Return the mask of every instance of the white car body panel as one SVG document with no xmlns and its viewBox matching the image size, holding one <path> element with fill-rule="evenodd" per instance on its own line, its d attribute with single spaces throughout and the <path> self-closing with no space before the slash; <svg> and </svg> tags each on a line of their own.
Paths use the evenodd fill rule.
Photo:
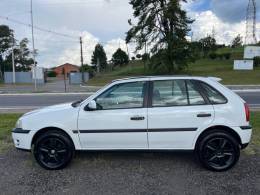
<svg viewBox="0 0 260 195">
<path fill-rule="evenodd" d="M 82 106 L 79 113 L 78 124 L 78 128 L 80 131 L 84 129 L 85 133 L 79 133 L 82 149 L 104 149 L 108 148 L 113 149 L 118 149 L 122 148 L 127 149 L 148 149 L 147 138 L 147 132 L 126 132 L 130 130 L 147 129 L 147 108 L 130 109 L 108 110 L 103 110 L 91 112 L 86 112 Z M 145 120 L 139 121 L 131 121 L 130 118 L 134 116 L 140 116 L 138 115 L 145 117 Z M 95 131 L 102 130 L 105 132 L 103 133 L 87 133 L 89 131 L 97 130 Z M 116 132 L 111 133 L 110 130 L 116 131 L 124 129 L 125 132 L 116 133 Z"/>
<path fill-rule="evenodd" d="M 242 144 L 248 144 L 251 138 L 252 129 L 241 130 L 240 126 L 249 126 L 249 122 L 246 121 L 244 106 L 244 101 L 237 95 L 213 79 L 201 77 L 143 77 L 145 78 L 128 79 L 118 80 L 106 86 L 95 94 L 86 99 L 77 107 L 72 107 L 71 103 L 52 106 L 37 110 L 26 114 L 19 119 L 24 130 L 30 130 L 29 134 L 21 133 L 12 133 L 14 143 L 17 148 L 30 150 L 32 146 L 32 140 L 37 132 L 43 129 L 52 128 L 56 128 L 62 130 L 67 133 L 72 140 L 76 150 L 95 150 L 128 149 L 180 149 L 187 150 L 193 149 L 200 134 L 210 127 L 219 126 L 225 126 L 235 131 L 241 139 Z M 170 80 L 174 79 L 192 79 L 205 82 L 221 92 L 228 100 L 227 104 L 211 105 L 151 108 L 129 109 L 89 111 L 84 111 L 84 107 L 88 105 L 89 102 L 115 84 L 139 81 Z M 139 130 L 147 130 L 140 132 L 98 133 L 80 133 L 81 130 Z M 131 116 L 144 116 L 146 120 L 138 121 L 130 121 Z M 197 118 L 196 115 L 200 113 L 210 113 L 212 117 L 206 118 Z M 176 131 L 181 128 L 196 128 L 196 131 Z M 175 131 L 162 131 L 166 129 L 177 129 Z M 154 132 L 153 129 L 163 130 Z"/>
<path fill-rule="evenodd" d="M 148 140 L 149 138 L 149 148 L 152 149 L 193 149 L 193 142 L 194 138 L 197 134 L 198 131 L 208 128 L 214 120 L 214 111 L 212 105 L 204 105 L 202 106 L 184 106 L 168 107 L 152 108 L 148 108 L 148 129 L 173 129 L 173 131 L 151 132 L 149 130 Z M 211 114 L 211 117 L 203 118 L 198 118 L 197 115 L 201 113 L 207 113 Z M 194 130 L 190 130 L 185 128 L 194 128 Z"/>
</svg>

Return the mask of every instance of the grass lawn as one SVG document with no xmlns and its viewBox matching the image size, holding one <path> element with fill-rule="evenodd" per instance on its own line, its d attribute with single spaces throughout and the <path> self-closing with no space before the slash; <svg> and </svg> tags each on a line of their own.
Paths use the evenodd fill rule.
<svg viewBox="0 0 260 195">
<path fill-rule="evenodd" d="M 230 48 L 226 47 L 224 48 L 220 48 L 215 52 L 220 54 L 227 53 L 231 53 L 231 60 L 223 60 L 215 59 L 217 60 L 205 59 L 201 59 L 193 63 L 189 64 L 188 69 L 184 71 L 177 73 L 182 75 L 205 76 L 213 76 L 222 78 L 223 80 L 222 82 L 225 84 L 247 85 L 260 84 L 260 67 L 255 68 L 253 71 L 237 71 L 233 70 L 234 59 L 243 59 L 243 53 L 244 49 L 243 47 L 235 48 Z M 115 79 L 132 76 L 153 75 L 153 73 L 149 73 L 149 71 L 144 71 L 144 63 L 141 61 L 135 60 L 137 61 L 131 61 L 129 65 L 122 67 L 110 72 L 101 73 L 100 75 L 93 78 L 87 84 L 89 85 L 102 86 L 110 82 Z"/>
<path fill-rule="evenodd" d="M 200 76 L 212 76 L 219 77 L 223 79 L 222 83 L 231 85 L 234 84 L 239 85 L 239 84 L 243 85 L 247 85 L 260 84 L 260 67 L 255 68 L 253 71 L 243 71 L 233 70 L 233 60 L 221 60 L 201 59 L 189 65 L 188 69 L 177 74 L 185 75 Z M 93 78 L 87 83 L 89 85 L 102 86 L 110 82 L 115 79 L 132 76 L 153 75 L 144 71 L 144 66 L 142 62 L 134 61 L 136 62 L 131 62 L 128 66 L 122 67 L 110 72 L 101 73 L 100 75 Z"/>
<path fill-rule="evenodd" d="M 0 153 L 4 151 L 9 147 L 12 146 L 11 131 L 14 127 L 17 120 L 21 115 L 19 114 L 0 114 Z M 248 150 L 251 154 L 254 147 L 259 147 L 260 145 L 260 112 L 252 112 L 251 115 L 251 123 L 253 127 L 253 131 L 254 130 L 252 139 L 251 146 L 247 148 L 247 152 Z"/>
<path fill-rule="evenodd" d="M 21 115 L 22 114 L 0 114 L 0 153 L 7 149 L 11 144 L 12 146 L 11 131 L 14 127 L 17 120 Z"/>
</svg>

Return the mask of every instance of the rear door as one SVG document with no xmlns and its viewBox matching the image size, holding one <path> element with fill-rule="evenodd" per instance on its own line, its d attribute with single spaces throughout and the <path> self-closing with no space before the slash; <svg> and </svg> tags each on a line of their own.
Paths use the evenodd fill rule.
<svg viewBox="0 0 260 195">
<path fill-rule="evenodd" d="M 192 80 L 187 80 L 177 79 L 175 80 L 170 80 L 154 81 L 150 90 L 153 92 L 149 95 L 152 97 L 148 111 L 148 131 L 149 149 L 192 149 L 193 142 L 198 130 L 205 128 L 214 120 L 214 111 L 213 107 Z"/>
</svg>

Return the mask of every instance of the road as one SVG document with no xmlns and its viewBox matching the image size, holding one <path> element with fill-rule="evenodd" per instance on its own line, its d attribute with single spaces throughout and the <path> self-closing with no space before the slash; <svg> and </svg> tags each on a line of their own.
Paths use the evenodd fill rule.
<svg viewBox="0 0 260 195">
<path fill-rule="evenodd" d="M 17 95 L 8 95 L 0 94 L 0 112 L 2 112 L 21 111 L 21 112 L 34 109 L 61 103 L 70 102 L 82 99 L 86 99 L 91 93 L 90 93 L 85 94 L 81 93 L 79 94 L 44 94 L 35 94 L 27 95 L 23 94 Z M 237 93 L 245 100 L 246 100 L 252 109 L 260 109 L 260 92 L 239 92 L 241 93 Z"/>
</svg>

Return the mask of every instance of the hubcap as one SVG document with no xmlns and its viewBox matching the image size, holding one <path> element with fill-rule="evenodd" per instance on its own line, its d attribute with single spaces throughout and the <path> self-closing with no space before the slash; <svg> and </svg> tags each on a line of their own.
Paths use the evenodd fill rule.
<svg viewBox="0 0 260 195">
<path fill-rule="evenodd" d="M 68 149 L 64 141 L 58 138 L 54 137 L 52 138 L 47 138 L 41 141 L 38 146 L 37 153 L 41 162 L 42 163 L 47 167 L 51 168 L 55 168 L 61 166 L 66 160 L 68 156 Z"/>
<path fill-rule="evenodd" d="M 203 153 L 204 154 L 204 158 L 207 164 L 212 167 L 216 169 L 224 169 L 228 167 L 233 163 L 235 155 L 235 152 L 233 144 L 227 139 L 225 138 L 212 138 L 214 139 L 210 139 L 205 145 Z"/>
</svg>

